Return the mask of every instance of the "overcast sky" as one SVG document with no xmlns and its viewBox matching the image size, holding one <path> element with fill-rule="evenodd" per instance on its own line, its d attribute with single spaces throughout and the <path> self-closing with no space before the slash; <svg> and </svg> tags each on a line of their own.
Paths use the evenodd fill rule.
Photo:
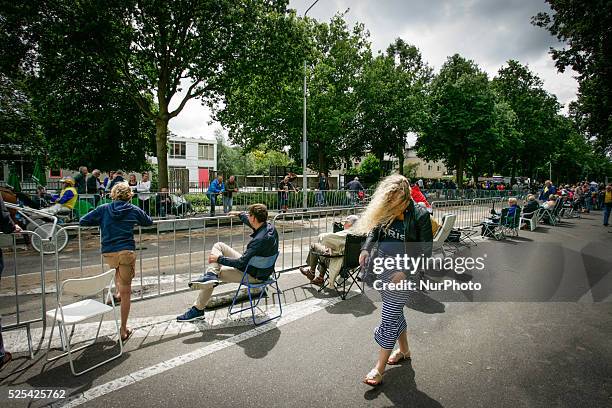
<svg viewBox="0 0 612 408">
<path fill-rule="evenodd" d="M 335 13 L 349 10 L 344 19 L 352 26 L 356 22 L 364 23 L 369 32 L 373 50 L 384 50 L 397 36 L 419 48 L 424 58 L 437 72 L 448 56 L 457 53 L 474 61 L 492 77 L 507 60 L 514 59 L 529 66 L 544 82 L 545 89 L 554 94 L 566 109 L 569 102 L 575 99 L 577 84 L 572 77 L 573 71 L 558 74 L 548 53 L 550 46 L 558 46 L 557 40 L 545 30 L 531 25 L 530 18 L 540 11 L 549 11 L 548 5 L 541 0 L 334 0 L 320 0 L 308 14 L 320 21 L 328 21 Z M 208 125 L 210 118 L 209 111 L 198 102 L 191 100 L 179 116 L 170 121 L 170 129 L 178 135 L 189 137 L 212 137 L 214 130 L 219 124 Z M 296 9 L 300 16 L 315 0 L 290 0 L 290 7 Z M 173 106 L 179 105 L 178 94 L 173 100 Z"/>
</svg>

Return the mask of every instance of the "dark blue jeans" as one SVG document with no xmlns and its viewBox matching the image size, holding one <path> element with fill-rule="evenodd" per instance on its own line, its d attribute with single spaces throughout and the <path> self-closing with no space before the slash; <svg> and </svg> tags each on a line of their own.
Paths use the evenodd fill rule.
<svg viewBox="0 0 612 408">
<path fill-rule="evenodd" d="M 214 215 L 215 213 L 216 201 L 217 195 L 212 193 L 209 195 L 210 205 L 211 203 L 210 215 Z"/>
<path fill-rule="evenodd" d="M 603 216 L 603 225 L 607 226 L 609 224 L 609 220 L 610 214 L 612 210 L 612 204 L 604 204 L 604 206 L 603 211 L 604 209 Z"/>
</svg>

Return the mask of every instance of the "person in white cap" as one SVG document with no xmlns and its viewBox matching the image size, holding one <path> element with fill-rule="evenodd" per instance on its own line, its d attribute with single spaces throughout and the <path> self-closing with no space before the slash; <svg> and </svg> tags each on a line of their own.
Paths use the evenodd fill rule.
<svg viewBox="0 0 612 408">
<path fill-rule="evenodd" d="M 342 257 L 330 258 L 326 256 L 343 254 L 346 237 L 359 217 L 356 215 L 348 215 L 342 220 L 343 226 L 343 230 L 332 233 L 323 233 L 318 236 L 318 242 L 311 243 L 309 253 L 306 262 L 308 266 L 300 267 L 301 273 L 309 279 L 312 284 L 322 286 L 324 282 L 325 271 L 329 272 L 329 281 L 331 286 L 338 275 L 342 266 Z M 319 276 L 314 277 L 318 265 Z"/>
</svg>

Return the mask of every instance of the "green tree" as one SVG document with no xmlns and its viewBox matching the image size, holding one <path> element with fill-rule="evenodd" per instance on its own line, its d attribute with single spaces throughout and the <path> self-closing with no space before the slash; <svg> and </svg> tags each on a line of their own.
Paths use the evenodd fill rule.
<svg viewBox="0 0 612 408">
<path fill-rule="evenodd" d="M 383 174 L 383 170 L 381 165 L 381 161 L 375 155 L 370 153 L 365 156 L 363 160 L 359 165 L 357 169 L 357 173 L 365 176 L 374 177 L 379 177 Z"/>
<path fill-rule="evenodd" d="M 512 134 L 512 142 L 507 144 L 504 156 L 504 160 L 509 164 L 511 177 L 515 177 L 517 169 L 523 174 L 533 178 L 535 168 L 544 161 L 551 160 L 542 153 L 545 152 L 553 152 L 560 143 L 554 125 L 560 106 L 555 97 L 544 90 L 542 80 L 525 66 L 511 59 L 507 64 L 498 71 L 498 75 L 492 80 L 492 85 L 499 99 L 505 102 L 514 113 L 516 117 L 515 125 L 516 133 Z"/>
<path fill-rule="evenodd" d="M 612 151 L 612 88 L 612 14 L 609 0 L 582 1 L 578 0 L 547 0 L 553 12 L 551 14 L 542 12 L 532 18 L 532 23 L 547 30 L 565 45 L 560 49 L 551 49 L 551 54 L 557 68 L 562 73 L 568 66 L 578 73 L 577 79 L 579 84 L 578 101 L 570 107 L 579 127 L 589 138 L 593 138 L 600 153 Z"/>
<path fill-rule="evenodd" d="M 461 187 L 468 158 L 481 154 L 497 144 L 497 135 L 492 131 L 495 121 L 495 97 L 485 73 L 478 68 L 475 63 L 455 54 L 446 61 L 432 83 L 429 110 L 429 118 L 417 140 L 417 149 L 419 156 L 429 160 L 443 160 L 448 168 L 455 169 L 457 185 Z"/>
<path fill-rule="evenodd" d="M 98 76 L 100 87 L 116 85 L 155 127 L 156 154 L 159 165 L 159 187 L 166 187 L 168 183 L 167 160 L 168 122 L 179 114 L 190 100 L 197 99 L 210 104 L 218 102 L 229 88 L 233 76 L 253 72 L 279 73 L 286 55 L 292 52 L 290 43 L 285 42 L 284 27 L 292 21 L 286 12 L 288 0 L 271 0 L 263 2 L 258 0 L 187 0 L 159 1 L 119 0 L 97 1 L 58 0 L 54 2 L 41 2 L 33 24 L 38 45 L 34 52 L 47 58 L 47 67 L 54 71 L 67 67 L 80 74 L 74 77 L 75 82 L 88 75 Z M 88 64 L 82 64 L 81 53 L 88 58 Z M 83 49 L 76 46 L 80 41 L 88 45 Z M 46 81 L 53 81 L 54 77 L 46 77 Z M 101 79 L 97 72 L 105 73 Z"/>
<path fill-rule="evenodd" d="M 0 61 L 3 95 L 11 96 L 13 112 L 19 112 L 20 121 L 14 120 L 3 129 L 9 129 L 19 145 L 33 148 L 47 156 L 52 166 L 75 168 L 83 164 L 105 170 L 120 168 L 131 170 L 147 168 L 146 155 L 153 151 L 152 124 L 129 100 L 129 94 L 104 67 L 99 55 L 100 48 L 96 35 L 104 36 L 109 33 L 111 20 L 90 3 L 61 1 L 50 3 L 33 1 L 8 4 L 3 10 L 2 18 L 4 46 L 10 48 Z M 154 111 L 155 107 L 150 98 L 143 97 L 143 101 Z M 109 2 L 108 7 L 112 10 L 116 2 Z M 3 115 L 3 119 L 12 118 L 16 115 Z M 14 130 L 20 122 L 21 128 Z"/>
<path fill-rule="evenodd" d="M 263 175 L 269 174 L 270 166 L 278 166 L 287 167 L 291 166 L 294 162 L 288 155 L 283 152 L 268 149 L 265 145 L 263 145 L 249 153 L 249 155 L 253 163 L 253 170 L 254 174 Z"/>
<path fill-rule="evenodd" d="M 290 146 L 289 155 L 296 160 L 300 160 L 303 118 L 302 114 L 303 92 L 302 87 L 304 74 L 302 66 L 303 60 L 307 59 L 308 100 L 307 115 L 309 150 L 308 165 L 323 172 L 338 166 L 341 158 L 358 154 L 363 149 L 350 144 L 355 112 L 354 84 L 362 63 L 369 52 L 369 43 L 363 26 L 358 24 L 350 30 L 339 13 L 328 23 L 320 23 L 312 19 L 298 19 L 296 25 L 284 27 L 286 40 L 292 43 L 292 51 L 286 61 L 293 61 L 292 65 L 283 66 L 283 75 L 265 70 L 248 74 L 233 75 L 230 90 L 216 111 L 216 118 L 228 128 L 231 141 L 250 150 L 263 143 L 277 150 Z"/>
<path fill-rule="evenodd" d="M 356 138 L 382 162 L 386 153 L 399 158 L 400 173 L 403 173 L 404 150 L 408 132 L 418 132 L 426 119 L 426 87 L 431 78 L 431 69 L 423 61 L 418 49 L 398 38 L 394 43 L 389 46 L 385 55 L 379 55 L 366 65 L 356 88 L 359 110 L 357 120 Z"/>
<path fill-rule="evenodd" d="M 217 143 L 217 173 L 223 175 L 227 178 L 231 175 L 235 175 L 239 174 L 239 164 L 242 159 L 240 156 L 240 151 L 233 147 L 227 145 L 224 138 L 223 133 L 220 129 L 215 129 L 215 135 Z"/>
</svg>

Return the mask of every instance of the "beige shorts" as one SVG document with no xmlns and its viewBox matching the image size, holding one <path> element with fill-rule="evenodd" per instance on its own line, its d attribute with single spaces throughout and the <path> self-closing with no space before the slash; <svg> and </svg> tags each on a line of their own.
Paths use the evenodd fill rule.
<svg viewBox="0 0 612 408">
<path fill-rule="evenodd" d="M 131 282 L 135 275 L 136 256 L 134 251 L 128 250 L 124 250 L 116 252 L 103 254 L 104 259 L 110 268 L 114 268 L 118 270 L 119 282 L 125 285 L 131 285 Z"/>
</svg>

